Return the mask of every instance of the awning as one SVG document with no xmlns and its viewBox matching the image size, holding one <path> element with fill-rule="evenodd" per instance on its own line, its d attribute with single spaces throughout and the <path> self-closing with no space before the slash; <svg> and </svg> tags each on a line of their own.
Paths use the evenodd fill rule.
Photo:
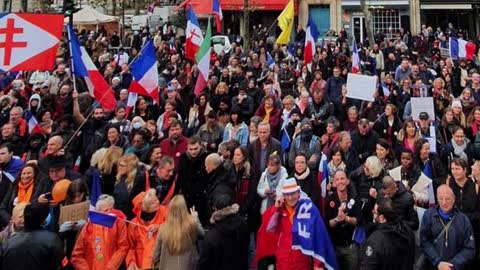
<svg viewBox="0 0 480 270">
<path fill-rule="evenodd" d="M 283 10 L 287 4 L 289 0 L 249 0 L 249 6 L 251 9 L 258 10 L 273 10 L 271 11 L 279 10 Z M 221 4 L 223 10 L 231 10 L 236 11 L 243 10 L 243 0 L 230 0 L 226 1 L 222 1 Z"/>
<path fill-rule="evenodd" d="M 457 10 L 472 9 L 472 5 L 470 4 L 421 4 L 420 7 L 420 9 L 425 10 Z"/>
<path fill-rule="evenodd" d="M 287 4 L 289 0 L 249 0 L 249 7 L 255 11 L 261 10 L 280 11 L 284 9 Z M 188 7 L 188 5 L 191 5 L 197 15 L 202 14 L 213 14 L 212 9 L 212 0 L 185 0 L 175 8 L 177 10 Z M 221 6 L 222 10 L 227 11 L 243 11 L 243 0 L 221 0 Z M 298 1 L 295 1 L 296 10 L 298 10 Z"/>
<path fill-rule="evenodd" d="M 372 6 L 398 6 L 409 5 L 409 0 L 378 0 L 373 1 L 371 0 L 366 0 L 366 4 Z M 358 0 L 343 0 L 341 4 L 343 6 L 360 6 L 360 1 Z"/>
</svg>

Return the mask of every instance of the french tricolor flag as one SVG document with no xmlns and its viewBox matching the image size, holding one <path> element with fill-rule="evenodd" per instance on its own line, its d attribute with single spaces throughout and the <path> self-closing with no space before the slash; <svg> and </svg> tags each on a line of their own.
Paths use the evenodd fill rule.
<svg viewBox="0 0 480 270">
<path fill-rule="evenodd" d="M 468 42 L 462 39 L 458 39 L 450 36 L 449 41 L 450 57 L 454 59 L 460 59 L 465 58 L 469 60 L 471 60 L 474 58 L 475 54 L 476 45 L 472 42 Z"/>
<path fill-rule="evenodd" d="M 75 34 L 71 25 L 68 25 L 68 36 L 70 40 L 70 52 L 72 56 L 72 71 L 74 75 L 84 79 L 87 84 L 88 89 L 97 102 L 104 108 L 112 112 L 114 111 L 117 104 L 112 88 L 108 84 L 100 73 L 90 57 L 84 47 L 81 47 L 76 35 Z"/>
<path fill-rule="evenodd" d="M 28 130 L 29 134 L 39 133 L 43 133 L 43 131 L 36 118 L 29 110 L 26 114 L 26 117 L 28 125 Z"/>
<path fill-rule="evenodd" d="M 130 69 L 134 79 L 129 87 L 129 91 L 142 95 L 151 97 L 155 101 L 153 102 L 159 103 L 159 94 L 158 73 L 158 69 L 156 60 L 155 49 L 153 44 L 153 40 L 149 40 L 143 48 L 139 57 L 131 63 Z"/>
<path fill-rule="evenodd" d="M 222 9 L 221 10 L 220 0 L 213 0 L 213 8 L 212 8 L 214 15 L 215 13 L 216 25 L 216 29 L 218 33 L 221 33 L 221 22 L 223 18 Z"/>
<path fill-rule="evenodd" d="M 307 65 L 312 62 L 315 52 L 315 44 L 316 40 L 318 37 L 318 31 L 316 26 L 311 16 L 309 16 L 306 32 L 305 46 L 304 53 L 304 63 Z"/>
<path fill-rule="evenodd" d="M 128 119 L 132 110 L 134 109 L 136 103 L 138 98 L 138 94 L 133 92 L 129 92 L 128 98 L 127 101 L 126 109 L 126 113 L 125 117 Z"/>
<path fill-rule="evenodd" d="M 80 43 L 75 34 L 71 25 L 68 25 L 68 33 L 70 41 L 70 45 L 72 60 L 72 70 L 73 74 L 84 79 L 86 83 L 90 93 L 102 107 L 110 111 L 114 111 L 116 106 L 116 100 L 113 91 L 102 75 L 98 70 L 89 56 L 84 47 L 80 46 Z"/>
<path fill-rule="evenodd" d="M 325 204 L 327 195 L 327 185 L 329 180 L 328 161 L 327 157 L 326 155 L 322 153 L 321 158 L 319 164 L 319 169 L 317 177 L 318 185 L 320 186 L 321 194 L 320 201 L 321 209 L 320 209 L 323 214 L 325 210 Z"/>
<path fill-rule="evenodd" d="M 355 40 L 353 40 L 352 57 L 352 73 L 358 73 L 360 70 L 360 61 L 358 51 L 357 44 Z"/>
</svg>

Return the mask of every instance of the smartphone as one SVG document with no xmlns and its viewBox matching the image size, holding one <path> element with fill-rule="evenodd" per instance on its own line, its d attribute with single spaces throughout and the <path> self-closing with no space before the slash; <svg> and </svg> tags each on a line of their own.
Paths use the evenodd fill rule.
<svg viewBox="0 0 480 270">
<path fill-rule="evenodd" d="M 51 192 L 47 192 L 49 193 L 45 193 L 44 195 L 47 200 L 53 200 L 53 197 Z"/>
</svg>

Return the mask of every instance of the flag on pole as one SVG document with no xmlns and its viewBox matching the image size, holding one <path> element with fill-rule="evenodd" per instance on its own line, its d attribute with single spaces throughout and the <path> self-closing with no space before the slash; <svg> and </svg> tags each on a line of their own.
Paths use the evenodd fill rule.
<svg viewBox="0 0 480 270">
<path fill-rule="evenodd" d="M 138 98 L 138 94 L 133 92 L 129 92 L 129 93 L 126 106 L 126 113 L 125 117 L 128 119 L 131 112 L 133 108 L 134 108 Z"/>
<path fill-rule="evenodd" d="M 202 43 L 200 49 L 196 55 L 196 60 L 198 64 L 199 74 L 195 87 L 194 94 L 198 97 L 203 91 L 207 84 L 209 73 L 210 66 L 211 36 L 211 24 L 209 18 L 205 37 Z"/>
<path fill-rule="evenodd" d="M 36 118 L 30 111 L 27 111 L 26 115 L 26 119 L 28 124 L 28 132 L 30 135 L 36 133 L 43 133 L 43 131 Z"/>
<path fill-rule="evenodd" d="M 114 111 L 116 106 L 116 100 L 112 89 L 98 70 L 91 59 L 84 47 L 80 47 L 80 43 L 75 34 L 71 25 L 68 25 L 68 34 L 70 41 L 70 51 L 72 58 L 72 73 L 75 75 L 84 79 L 86 83 L 90 93 L 102 107 L 110 111 Z"/>
<path fill-rule="evenodd" d="M 267 52 L 267 56 L 266 63 L 269 68 L 273 70 L 274 66 L 275 66 L 275 62 L 273 58 L 272 57 L 269 52 Z"/>
<path fill-rule="evenodd" d="M 357 44 L 354 38 L 353 42 L 352 57 L 352 73 L 358 73 L 360 70 L 360 61 L 358 51 Z"/>
<path fill-rule="evenodd" d="M 473 42 L 468 42 L 462 39 L 458 39 L 453 37 L 449 37 L 449 47 L 450 57 L 453 59 L 461 59 L 465 58 L 469 60 L 473 60 L 475 54 L 476 46 Z"/>
<path fill-rule="evenodd" d="M 56 57 L 62 35 L 63 23 L 64 15 L 43 14 L 13 13 L 5 13 L 0 16 L 0 72 L 18 71 L 53 70 Z"/>
<path fill-rule="evenodd" d="M 117 216 L 93 210 L 89 210 L 88 216 L 91 223 L 99 225 L 110 228 L 112 228 L 114 224 L 117 219 Z"/>
<path fill-rule="evenodd" d="M 196 55 L 199 50 L 202 43 L 203 43 L 203 39 L 202 32 L 200 28 L 198 20 L 196 16 L 192 7 L 190 6 L 188 13 L 188 18 L 187 25 L 185 33 L 186 37 L 185 48 L 185 57 L 193 61 L 196 61 Z"/>
<path fill-rule="evenodd" d="M 282 33 L 277 37 L 276 44 L 288 44 L 290 39 L 291 33 L 293 28 L 294 20 L 294 1 L 290 0 L 285 8 L 279 16 L 277 20 L 278 20 L 278 26 L 282 29 Z"/>
<path fill-rule="evenodd" d="M 99 169 L 93 169 L 92 177 L 92 181 L 91 192 L 89 199 L 90 199 L 90 209 L 95 209 L 97 201 L 102 192 L 101 191 L 100 178 L 100 174 L 98 170 Z"/>
<path fill-rule="evenodd" d="M 216 29 L 218 33 L 221 33 L 221 22 L 223 18 L 222 9 L 221 10 L 220 0 L 213 0 L 213 13 L 215 14 L 216 24 Z"/>
<path fill-rule="evenodd" d="M 429 206 L 430 208 L 435 206 L 435 196 L 433 186 L 433 180 L 432 182 L 433 177 L 433 173 L 430 160 L 428 160 L 425 165 L 424 167 L 423 174 L 429 178 L 430 182 L 428 186 L 428 192 Z"/>
<path fill-rule="evenodd" d="M 324 208 L 327 195 L 327 185 L 329 180 L 328 161 L 327 157 L 326 155 L 322 153 L 321 158 L 319 164 L 319 170 L 317 178 L 318 184 L 320 186 L 321 192 L 320 204 L 321 206 L 321 212 L 324 213 L 325 207 Z"/>
<path fill-rule="evenodd" d="M 131 72 L 133 76 L 133 80 L 129 88 L 129 91 L 137 93 L 141 95 L 149 96 L 157 103 L 159 103 L 159 94 L 158 71 L 155 50 L 153 43 L 153 40 L 149 40 L 143 48 L 139 57 L 131 63 Z"/>
<path fill-rule="evenodd" d="M 318 37 L 318 31 L 316 26 L 311 16 L 309 16 L 308 22 L 306 30 L 306 35 L 304 53 L 304 64 L 309 65 L 307 64 L 311 63 L 315 54 L 315 43 Z"/>
<path fill-rule="evenodd" d="M 289 149 L 291 141 L 291 139 L 286 129 L 286 125 L 281 131 L 281 148 L 283 153 L 285 153 Z"/>
</svg>

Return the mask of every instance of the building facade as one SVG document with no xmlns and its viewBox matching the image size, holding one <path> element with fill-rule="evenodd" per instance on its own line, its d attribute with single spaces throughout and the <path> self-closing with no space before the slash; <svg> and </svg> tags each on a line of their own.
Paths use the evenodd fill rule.
<svg viewBox="0 0 480 270">
<path fill-rule="evenodd" d="M 480 0 L 420 0 L 420 12 L 421 24 L 432 27 L 434 32 L 438 26 L 442 29 L 447 28 L 449 23 L 451 23 L 455 29 L 460 30 L 466 34 L 468 38 L 474 39 L 475 37 L 480 35 Z"/>
</svg>

